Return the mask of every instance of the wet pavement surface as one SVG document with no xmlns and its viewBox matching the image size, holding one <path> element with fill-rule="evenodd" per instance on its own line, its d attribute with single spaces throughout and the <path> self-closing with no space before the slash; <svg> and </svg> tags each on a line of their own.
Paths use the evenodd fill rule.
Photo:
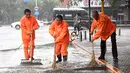
<svg viewBox="0 0 130 73">
<path fill-rule="evenodd" d="M 94 68 L 90 69 L 88 66 L 89 62 L 91 61 L 91 57 L 87 55 L 87 54 L 75 47 L 70 44 L 70 46 L 68 48 L 68 61 L 66 62 L 62 62 L 57 64 L 57 69 L 53 69 L 51 66 L 53 62 L 53 53 L 54 49 L 53 38 L 49 35 L 48 30 L 48 26 L 40 28 L 40 29 L 36 31 L 36 39 L 35 41 L 36 47 L 34 55 L 34 58 L 38 59 L 42 59 L 41 60 L 42 65 L 21 65 L 21 59 L 24 59 L 23 46 L 19 47 L 21 43 L 21 34 L 20 30 L 15 30 L 15 28 L 11 28 L 8 26 L 6 27 L 1 27 L 1 31 L 5 31 L 3 32 L 0 32 L 0 41 L 4 41 L 2 42 L 0 42 L 0 73 L 111 73 L 105 68 Z M 70 28 L 70 32 L 74 29 Z M 3 30 L 8 30 L 6 31 Z M 12 36 L 9 36 L 10 35 Z M 18 47 L 20 48 L 17 48 Z"/>
<path fill-rule="evenodd" d="M 16 50 L 12 51 L 10 51 L 0 52 L 0 56 L 2 56 L 2 58 L 0 62 L 0 73 L 86 73 L 84 72 L 90 73 L 88 72 L 93 73 L 110 73 L 105 69 L 93 70 L 89 69 L 87 70 L 88 63 L 90 62 L 90 57 L 85 54 L 84 54 L 73 47 L 71 46 L 69 46 L 68 51 L 69 52 L 68 61 L 66 62 L 62 62 L 57 64 L 57 69 L 52 69 L 51 66 L 53 62 L 53 44 L 49 44 L 51 45 L 43 45 L 43 47 L 35 49 L 35 54 L 34 58 L 40 59 L 43 61 L 41 61 L 43 65 L 21 65 L 20 63 L 22 58 L 24 58 L 23 55 L 23 50 L 21 49 Z"/>
<path fill-rule="evenodd" d="M 112 65 L 120 70 L 121 73 L 129 73 L 130 71 L 130 64 L 129 59 L 130 61 L 130 55 L 129 57 L 130 53 L 130 36 L 129 31 L 130 33 L 130 28 L 128 27 L 124 27 L 126 28 L 121 28 L 121 36 L 118 35 L 118 29 L 117 32 L 117 40 L 118 54 L 118 59 L 120 60 L 116 61 L 113 61 L 112 53 L 111 48 L 111 41 L 109 38 L 107 41 L 107 49 L 105 57 L 109 64 Z M 76 43 L 83 48 L 85 48 L 83 49 L 91 53 L 92 46 L 91 42 L 87 41 L 89 40 L 85 40 L 81 42 L 79 41 L 81 40 L 76 40 Z M 97 57 L 99 57 L 100 53 L 100 39 L 99 39 L 95 41 L 94 42 L 94 50 Z"/>
</svg>

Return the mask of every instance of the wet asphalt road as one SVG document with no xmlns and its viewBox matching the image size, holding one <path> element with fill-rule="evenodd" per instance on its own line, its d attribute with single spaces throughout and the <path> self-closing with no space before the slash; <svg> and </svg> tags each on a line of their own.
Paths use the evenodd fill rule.
<svg viewBox="0 0 130 73">
<path fill-rule="evenodd" d="M 42 59 L 42 61 L 41 61 L 43 65 L 23 65 L 19 64 L 21 63 L 21 58 L 25 58 L 23 56 L 23 50 L 21 49 L 16 50 L 12 51 L 10 51 L 0 52 L 0 54 L 3 58 L 3 59 L 0 63 L 0 72 L 3 73 L 87 73 L 85 72 L 90 73 L 88 72 L 93 73 L 109 73 L 108 71 L 104 69 L 105 70 L 99 70 L 101 69 L 97 70 L 87 70 L 87 66 L 90 61 L 90 57 L 84 54 L 82 54 L 82 52 L 77 49 L 73 48 L 75 47 L 69 46 L 68 50 L 69 52 L 68 61 L 66 62 L 62 62 L 58 64 L 57 65 L 58 69 L 52 69 L 51 66 L 53 62 L 53 46 L 52 44 L 50 45 L 43 45 L 43 47 L 35 49 L 35 55 L 34 57 L 38 59 Z M 9 54 L 12 53 L 12 55 Z M 75 70 L 76 69 L 78 70 Z"/>
<path fill-rule="evenodd" d="M 48 30 L 48 26 L 43 29 L 42 28 L 36 31 L 37 35 L 36 43 L 36 47 L 34 55 L 34 58 L 43 60 L 41 61 L 43 65 L 21 65 L 21 59 L 23 59 L 24 58 L 23 47 L 22 45 L 19 49 L 13 49 L 17 47 L 21 44 L 20 35 L 21 35 L 20 30 L 16 30 L 7 26 L 5 27 L 0 27 L 1 28 L 0 30 L 5 32 L 0 32 L 0 41 L 4 41 L 2 42 L 0 42 L 0 50 L 5 48 L 8 50 L 4 51 L 0 51 L 0 73 L 111 73 L 104 69 L 104 70 L 99 69 L 95 70 L 87 69 L 89 63 L 91 59 L 86 53 L 84 53 L 76 48 L 72 47 L 74 46 L 69 46 L 68 48 L 68 52 L 69 56 L 68 57 L 68 61 L 66 62 L 62 62 L 58 64 L 57 63 L 58 69 L 52 69 L 51 66 L 53 62 L 53 54 L 54 46 L 53 44 L 49 44 L 53 42 L 53 38 L 49 35 Z M 11 33 L 8 32 L 10 31 Z M 44 45 L 47 44 L 49 45 Z M 4 31 L 5 30 L 7 31 Z"/>
</svg>

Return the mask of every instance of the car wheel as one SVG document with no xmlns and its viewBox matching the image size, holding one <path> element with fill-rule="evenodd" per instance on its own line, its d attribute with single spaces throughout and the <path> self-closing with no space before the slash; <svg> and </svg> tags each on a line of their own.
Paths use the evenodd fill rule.
<svg viewBox="0 0 130 73">
<path fill-rule="evenodd" d="M 16 25 L 15 27 L 18 31 L 20 29 L 20 25 Z"/>
</svg>

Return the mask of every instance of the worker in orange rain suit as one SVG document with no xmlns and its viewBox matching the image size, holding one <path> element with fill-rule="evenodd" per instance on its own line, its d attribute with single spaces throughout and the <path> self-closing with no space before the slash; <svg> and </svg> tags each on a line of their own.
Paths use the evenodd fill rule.
<svg viewBox="0 0 130 73">
<path fill-rule="evenodd" d="M 97 11 L 93 11 L 92 13 L 93 19 L 94 17 L 91 28 L 91 33 L 92 35 L 94 30 L 97 26 L 97 29 L 96 33 L 92 39 L 92 42 L 100 37 L 101 37 L 101 41 L 100 45 L 101 49 L 101 54 L 99 58 L 97 59 L 101 59 L 105 60 L 106 46 L 106 41 L 111 35 L 112 48 L 113 60 L 118 60 L 118 55 L 116 41 L 116 28 L 115 23 L 114 25 L 110 18 L 106 15 L 102 13 L 99 14 Z"/>
<path fill-rule="evenodd" d="M 22 17 L 20 21 L 20 23 L 22 34 L 22 39 L 24 46 L 24 51 L 25 59 L 29 60 L 30 57 L 33 61 L 34 57 L 33 59 L 35 45 L 34 44 L 35 35 L 35 31 L 38 27 L 38 24 L 34 16 L 31 15 L 31 11 L 29 9 L 25 9 L 24 12 L 25 16 Z M 28 48 L 30 47 L 30 49 L 28 52 Z M 32 44 L 31 46 L 29 45 Z M 32 38 L 31 36 L 32 34 Z"/>
<path fill-rule="evenodd" d="M 57 63 L 62 61 L 62 55 L 63 57 L 63 61 L 67 61 L 67 56 L 68 54 L 67 49 L 69 42 L 69 34 L 68 25 L 66 21 L 62 19 L 64 18 L 60 15 L 57 15 L 56 18 L 50 26 L 49 31 L 49 32 L 51 35 L 52 36 L 55 38 L 56 49 L 56 53 L 55 53 L 57 56 L 58 60 L 55 62 Z"/>
</svg>

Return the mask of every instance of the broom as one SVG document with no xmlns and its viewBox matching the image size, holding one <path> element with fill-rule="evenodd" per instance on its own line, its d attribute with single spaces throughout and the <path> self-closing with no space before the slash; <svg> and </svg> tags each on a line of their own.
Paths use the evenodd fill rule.
<svg viewBox="0 0 130 73">
<path fill-rule="evenodd" d="M 30 46 L 30 51 L 31 63 L 32 61 L 32 34 L 29 35 L 31 35 Z"/>
<path fill-rule="evenodd" d="M 56 68 L 57 67 L 56 62 L 56 53 L 55 55 L 56 51 L 56 43 L 54 43 L 54 54 L 53 58 L 54 56 L 53 61 L 52 68 Z"/>
<path fill-rule="evenodd" d="M 94 67 L 98 66 L 98 64 L 95 59 L 94 47 L 94 43 L 92 41 L 92 55 L 90 63 L 87 65 L 90 67 Z"/>
</svg>

